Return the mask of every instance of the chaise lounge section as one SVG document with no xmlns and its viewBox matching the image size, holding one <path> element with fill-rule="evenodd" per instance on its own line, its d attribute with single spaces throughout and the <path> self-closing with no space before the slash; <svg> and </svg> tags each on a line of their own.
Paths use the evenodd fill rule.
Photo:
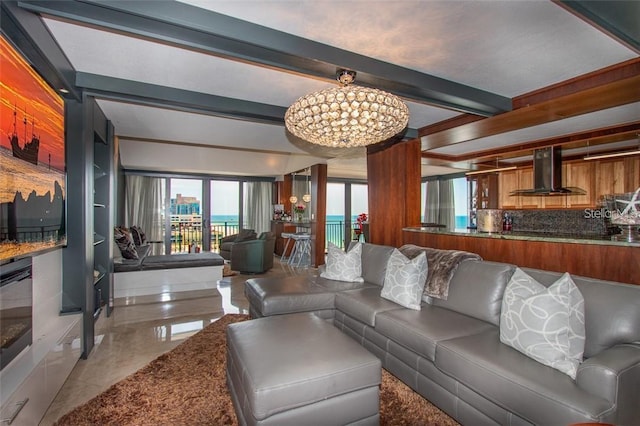
<svg viewBox="0 0 640 426">
<path fill-rule="evenodd" d="M 224 259 L 218 254 L 209 252 L 176 254 L 168 255 L 150 255 L 151 249 L 149 244 L 135 247 L 138 254 L 138 259 L 128 259 L 120 258 L 114 259 L 114 298 L 157 294 L 169 291 L 174 292 L 196 290 L 207 288 L 215 288 L 216 282 L 222 278 Z"/>
<path fill-rule="evenodd" d="M 308 278 L 299 276 L 279 281 L 269 278 L 248 279 L 245 288 L 252 317 L 283 315 L 299 312 L 315 312 L 358 342 L 381 360 L 382 366 L 462 424 L 526 424 L 565 425 L 584 422 L 599 422 L 626 425 L 637 424 L 640 414 L 637 391 L 640 387 L 640 287 L 574 276 L 573 280 L 584 298 L 584 360 L 579 365 L 574 379 L 561 371 L 543 364 L 500 341 L 500 318 L 505 290 L 516 269 L 515 265 L 485 261 L 469 256 L 451 269 L 446 300 L 424 296 L 419 310 L 408 309 L 382 297 L 386 262 L 393 251 L 393 247 L 363 244 L 361 260 L 363 283 L 335 281 L 316 276 Z M 526 273 L 548 288 L 563 274 L 522 268 Z M 404 246 L 399 249 L 411 258 L 421 251 L 429 253 L 428 258 L 447 256 L 455 253 L 413 246 Z M 429 269 L 439 267 L 429 262 Z"/>
</svg>

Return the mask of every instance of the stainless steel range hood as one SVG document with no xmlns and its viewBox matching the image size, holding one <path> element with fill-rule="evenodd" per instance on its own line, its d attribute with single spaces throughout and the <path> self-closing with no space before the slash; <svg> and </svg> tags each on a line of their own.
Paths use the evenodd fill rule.
<svg viewBox="0 0 640 426">
<path fill-rule="evenodd" d="M 537 196 L 564 195 L 575 195 L 586 194 L 585 190 L 575 187 L 562 187 L 562 168 L 561 147 L 553 147 L 543 148 L 534 150 L 533 161 L 534 188 L 528 189 L 521 189 L 511 192 L 510 195 Z"/>
</svg>

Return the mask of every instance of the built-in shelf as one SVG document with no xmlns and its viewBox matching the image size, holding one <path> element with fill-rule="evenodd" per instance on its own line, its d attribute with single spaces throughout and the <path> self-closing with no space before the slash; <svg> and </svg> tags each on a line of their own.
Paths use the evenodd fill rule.
<svg viewBox="0 0 640 426">
<path fill-rule="evenodd" d="M 98 264 L 97 264 L 94 270 L 94 286 L 99 283 L 99 281 L 103 279 L 106 275 L 106 270 L 102 265 Z"/>
<path fill-rule="evenodd" d="M 94 179 L 96 180 L 101 178 L 107 176 L 108 173 L 105 171 L 98 165 L 94 163 Z"/>
<path fill-rule="evenodd" d="M 81 149 L 69 150 L 67 157 L 68 178 L 70 186 L 86 187 L 88 191 L 79 191 L 83 196 L 67 199 L 68 217 L 79 218 L 67 223 L 68 244 L 64 256 L 63 309 L 65 313 L 82 311 L 82 357 L 87 358 L 91 352 L 95 341 L 95 328 L 94 321 L 104 309 L 109 316 L 113 305 L 112 290 L 113 286 L 112 265 L 113 234 L 115 166 L 116 162 L 113 124 L 109 122 L 92 96 L 85 96 L 81 102 L 69 100 L 65 103 L 65 125 L 68 139 L 83 145 Z"/>
<path fill-rule="evenodd" d="M 93 245 L 95 246 L 104 242 L 106 238 L 100 234 L 94 233 L 94 240 Z"/>
</svg>

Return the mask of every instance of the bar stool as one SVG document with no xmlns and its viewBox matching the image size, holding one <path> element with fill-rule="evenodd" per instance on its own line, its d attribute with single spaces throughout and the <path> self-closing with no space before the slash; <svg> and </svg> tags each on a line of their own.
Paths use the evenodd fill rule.
<svg viewBox="0 0 640 426">
<path fill-rule="evenodd" d="M 287 251 L 292 240 L 292 236 L 296 234 L 293 233 L 281 233 L 281 237 L 286 239 L 286 241 L 283 252 L 281 258 L 281 262 L 286 262 L 291 258 L 291 254 L 293 254 L 293 249 L 292 247 L 292 251 L 288 257 L 287 255 Z"/>
<path fill-rule="evenodd" d="M 289 265 L 302 266 L 300 265 L 307 266 L 310 262 L 310 251 L 311 245 L 310 243 L 311 235 L 307 233 L 295 233 L 290 237 L 295 241 L 293 249 L 288 261 Z"/>
</svg>

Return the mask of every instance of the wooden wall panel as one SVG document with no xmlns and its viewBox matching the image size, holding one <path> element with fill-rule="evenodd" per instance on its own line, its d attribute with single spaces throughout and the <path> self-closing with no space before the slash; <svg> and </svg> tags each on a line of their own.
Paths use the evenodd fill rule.
<svg viewBox="0 0 640 426">
<path fill-rule="evenodd" d="M 402 227 L 417 226 L 420 222 L 420 198 L 421 156 L 419 139 L 396 144 L 383 149 L 368 149 L 367 163 L 370 243 L 388 245 L 398 247 L 402 244 Z"/>
<path fill-rule="evenodd" d="M 479 254 L 485 260 L 509 263 L 523 267 L 528 267 L 564 273 L 568 272 L 577 275 L 631 284 L 640 285 L 640 275 L 637 270 L 640 260 L 640 247 L 635 247 L 612 245 L 582 244 L 531 241 L 426 233 L 404 231 L 404 243 L 433 248 L 463 250 Z"/>
<path fill-rule="evenodd" d="M 636 190 L 640 185 L 640 157 L 637 156 L 633 157 L 629 157 L 624 159 L 624 192 L 632 192 Z"/>
<path fill-rule="evenodd" d="M 325 263 L 326 214 L 327 184 L 327 164 L 316 164 L 311 167 L 311 201 L 310 205 L 311 221 L 311 262 L 312 266 L 316 267 Z"/>
</svg>

